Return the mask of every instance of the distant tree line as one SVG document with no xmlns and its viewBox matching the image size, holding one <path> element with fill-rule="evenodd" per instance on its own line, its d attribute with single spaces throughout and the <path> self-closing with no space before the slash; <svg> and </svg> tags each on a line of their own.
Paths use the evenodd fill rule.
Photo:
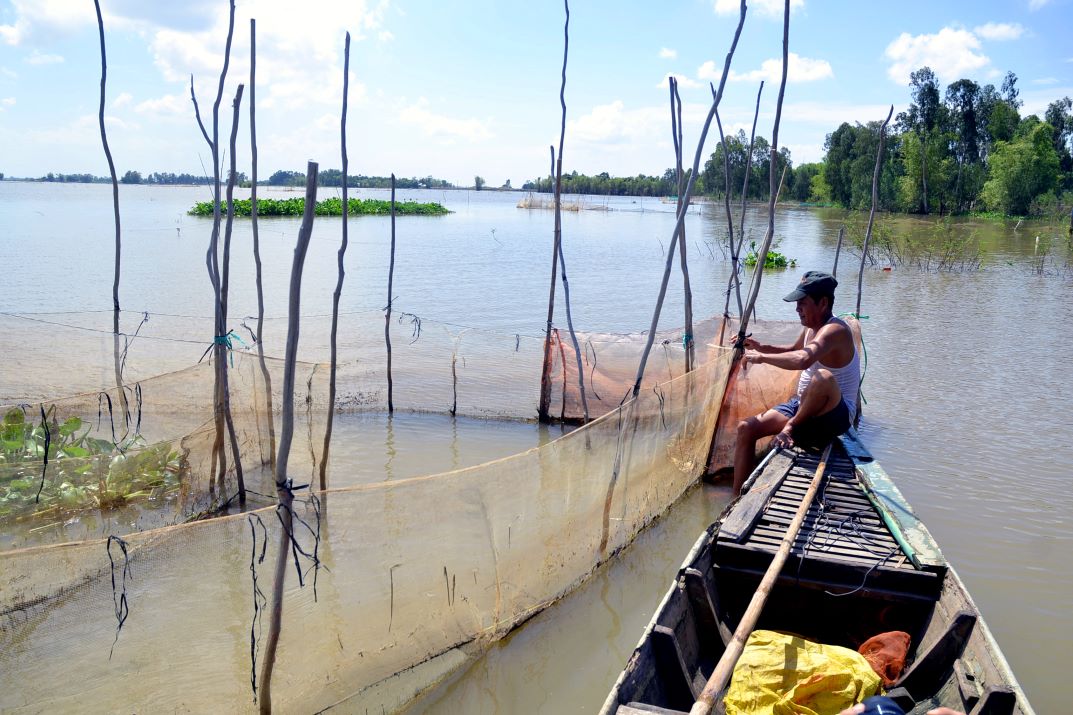
<svg viewBox="0 0 1073 715">
<path fill-rule="evenodd" d="M 592 177 L 574 172 L 562 175 L 562 192 L 569 194 L 620 195 L 641 196 L 670 196 L 677 192 L 677 182 L 674 169 L 667 169 L 662 177 L 639 175 L 635 177 L 611 177 L 606 171 Z M 523 184 L 522 190 L 550 193 L 554 192 L 554 178 L 550 176 L 528 181 Z"/>
<path fill-rule="evenodd" d="M 1073 192 L 1073 104 L 1068 96 L 1049 104 L 1042 118 L 1033 115 L 1022 117 L 1016 74 L 1008 73 L 999 88 L 962 79 L 951 84 L 942 92 L 933 71 L 926 66 L 911 74 L 911 105 L 890 124 L 878 190 L 880 210 L 939 215 L 989 211 L 1009 215 L 1031 215 L 1070 201 L 1067 192 Z M 777 177 L 785 175 L 779 200 L 837 205 L 853 209 L 869 208 L 880 121 L 865 125 L 844 123 L 826 137 L 823 161 L 794 166 L 788 148 L 780 149 L 776 162 Z M 728 172 L 724 168 L 724 145 L 719 144 L 704 165 L 693 194 L 723 197 L 728 173 L 731 198 L 740 200 L 747 167 L 750 173 L 746 199 L 766 202 L 769 193 L 770 143 L 762 136 L 755 137 L 750 160 L 748 137 L 743 130 L 724 139 Z M 676 194 L 675 170 L 667 168 L 662 177 L 611 177 L 605 172 L 592 177 L 574 172 L 563 176 L 564 193 L 654 196 Z M 526 182 L 522 189 L 550 193 L 555 188 L 551 176 Z"/>
<path fill-rule="evenodd" d="M 124 173 L 119 180 L 124 184 L 182 185 L 204 185 L 213 183 L 213 177 L 184 173 L 156 172 L 143 176 L 140 172 L 131 170 Z M 67 183 L 110 183 L 111 178 L 84 174 L 59 174 L 50 172 L 44 176 L 27 180 L 33 181 Z M 280 170 L 272 174 L 267 181 L 259 182 L 263 185 L 284 187 L 305 186 L 305 172 Z M 397 178 L 396 187 L 404 189 L 455 188 L 450 182 L 429 176 L 422 178 Z M 348 176 L 347 187 L 360 188 L 391 188 L 391 177 L 357 176 Z M 318 185 L 324 187 L 342 187 L 342 171 L 335 169 L 325 169 L 318 173 Z M 237 184 L 249 187 L 250 181 L 246 173 L 237 172 Z"/>
</svg>

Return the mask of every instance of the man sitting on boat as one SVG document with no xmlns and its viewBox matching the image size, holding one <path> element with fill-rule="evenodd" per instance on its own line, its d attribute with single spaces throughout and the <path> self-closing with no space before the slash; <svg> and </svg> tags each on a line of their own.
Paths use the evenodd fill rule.
<svg viewBox="0 0 1073 715">
<path fill-rule="evenodd" d="M 781 369 L 802 371 L 796 393 L 790 400 L 738 424 L 734 463 L 734 494 L 738 494 L 755 465 L 755 451 L 757 440 L 774 435 L 773 448 L 796 446 L 812 449 L 821 449 L 848 429 L 855 414 L 860 381 L 860 364 L 851 329 L 846 322 L 831 314 L 837 282 L 833 276 L 819 271 L 807 271 L 796 289 L 783 299 L 794 303 L 804 328 L 794 344 L 789 346 L 764 345 L 751 338 L 745 338 L 742 369 L 746 370 L 750 364 L 765 363 Z"/>
</svg>

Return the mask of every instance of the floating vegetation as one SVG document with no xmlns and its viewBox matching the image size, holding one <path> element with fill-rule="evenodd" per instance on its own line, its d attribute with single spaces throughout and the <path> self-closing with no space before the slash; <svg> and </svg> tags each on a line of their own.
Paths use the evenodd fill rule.
<svg viewBox="0 0 1073 715">
<path fill-rule="evenodd" d="M 16 408 L 8 411 L 0 424 L 0 521 L 18 520 L 43 514 L 58 515 L 77 512 L 92 508 L 105 509 L 119 507 L 133 501 L 153 501 L 178 495 L 185 460 L 168 443 L 146 446 L 144 439 L 136 434 L 117 443 L 89 436 L 92 426 L 75 416 L 59 424 L 52 409 L 38 425 L 27 419 L 22 410 Z"/>
<path fill-rule="evenodd" d="M 772 269 L 792 267 L 797 267 L 796 259 L 790 258 L 771 247 L 767 253 L 765 259 L 765 269 Z M 755 241 L 751 241 L 749 251 L 744 258 L 743 262 L 746 266 L 753 267 L 758 263 L 758 249 Z"/>
<path fill-rule="evenodd" d="M 305 203 L 304 196 L 285 199 L 273 199 L 259 198 L 257 202 L 258 217 L 287 216 L 301 217 L 304 211 Z M 348 201 L 348 215 L 391 215 L 391 201 L 353 198 Z M 396 215 L 444 215 L 452 213 L 439 203 L 431 202 L 402 201 L 396 203 Z M 315 206 L 315 214 L 319 216 L 343 216 L 342 200 L 338 196 L 317 202 Z M 195 216 L 211 217 L 213 213 L 213 201 L 203 201 L 195 204 L 188 213 Z M 250 199 L 241 199 L 233 201 L 235 217 L 250 217 L 252 208 Z M 220 202 L 221 213 L 226 216 L 226 202 Z"/>
</svg>

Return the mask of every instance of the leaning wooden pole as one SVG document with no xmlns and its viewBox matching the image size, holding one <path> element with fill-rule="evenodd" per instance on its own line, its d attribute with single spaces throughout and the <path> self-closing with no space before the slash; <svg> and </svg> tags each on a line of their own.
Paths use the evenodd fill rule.
<svg viewBox="0 0 1073 715">
<path fill-rule="evenodd" d="M 122 362 L 120 344 L 120 311 L 119 291 L 121 267 L 121 223 L 119 203 L 119 186 L 116 170 L 107 137 L 104 114 L 106 97 L 107 67 L 104 27 L 99 0 L 94 0 L 99 32 L 101 64 L 100 94 L 98 120 L 103 149 L 108 163 L 112 186 L 115 234 L 114 273 L 112 290 L 113 308 L 113 331 L 114 369 L 117 391 L 124 420 L 124 427 L 129 424 L 130 418 L 127 398 L 122 377 Z"/>
<path fill-rule="evenodd" d="M 293 537 L 293 500 L 292 482 L 286 475 L 294 427 L 295 374 L 300 323 L 300 306 L 302 273 L 313 226 L 317 189 L 318 163 L 309 161 L 307 171 L 304 213 L 292 264 L 288 314 L 288 328 L 283 379 L 281 433 L 275 473 L 276 488 L 279 502 L 277 508 L 281 526 L 273 583 L 269 630 L 263 659 L 258 697 L 259 710 L 263 714 L 272 713 L 271 682 L 282 622 L 282 605 L 290 542 Z"/>
<path fill-rule="evenodd" d="M 753 630 L 775 583 L 780 574 L 822 481 L 833 443 L 826 447 L 811 483 L 773 559 L 723 654 L 697 700 L 690 710 L 690 715 L 709 715 L 720 692 L 727 686 L 735 666 L 743 651 L 746 641 Z"/>
<path fill-rule="evenodd" d="M 832 277 L 837 277 L 837 271 L 840 254 L 843 244 L 845 229 L 844 225 L 839 228 L 836 248 L 836 252 L 831 273 Z"/>
<path fill-rule="evenodd" d="M 752 126 L 746 160 L 745 172 L 742 189 L 739 224 L 738 229 L 739 235 L 737 243 L 731 246 L 732 272 L 728 282 L 724 310 L 724 326 L 729 316 L 729 307 L 731 291 L 735 293 L 739 317 L 743 312 L 743 306 L 741 294 L 740 265 L 741 251 L 743 247 L 745 234 L 744 230 L 749 181 L 751 176 L 752 158 L 761 97 L 765 81 L 761 81 L 757 95 Z M 718 342 L 722 343 L 722 333 Z"/>
<path fill-rule="evenodd" d="M 866 233 L 862 250 L 862 254 L 858 277 L 857 296 L 855 315 L 858 319 L 860 315 L 861 297 L 864 270 L 874 223 L 874 219 L 878 203 L 878 186 L 886 140 L 886 128 L 891 118 L 893 111 L 893 104 L 879 130 L 879 145 L 874 169 L 872 187 L 872 203 Z"/>
<path fill-rule="evenodd" d="M 256 29 L 256 20 L 251 18 L 250 25 L 251 40 L 249 106 L 249 115 L 251 146 L 251 221 L 256 290 L 258 310 L 256 336 L 260 369 L 265 385 L 265 401 L 269 439 L 269 457 L 271 471 L 275 472 L 276 452 L 276 444 L 271 375 L 266 364 L 263 341 L 264 303 L 262 276 L 262 267 L 259 242 L 257 189 L 258 183 L 258 161 L 255 113 Z"/>
<path fill-rule="evenodd" d="M 726 57 L 720 83 L 714 97 L 699 138 L 693 164 L 681 206 L 678 211 L 676 222 L 667 256 L 661 285 L 646 342 L 639 364 L 632 394 L 635 398 L 639 394 L 645 368 L 654 342 L 659 319 L 667 288 L 675 251 L 683 230 L 686 212 L 699 171 L 700 162 L 706 137 L 722 96 L 732 60 L 741 34 L 747 12 L 746 1 L 742 0 L 740 4 L 740 15 L 731 46 Z"/>
<path fill-rule="evenodd" d="M 683 295 L 684 313 L 683 342 L 685 365 L 685 372 L 691 372 L 695 364 L 695 344 L 693 332 L 693 304 L 687 257 L 687 245 L 683 226 L 683 230 L 679 245 L 679 255 L 683 279 Z M 677 200 L 676 211 L 682 211 L 682 196 L 686 179 L 683 168 L 683 143 L 682 106 L 677 81 L 672 75 L 668 80 L 671 103 L 672 137 L 675 153 L 675 162 L 677 182 Z"/>
<path fill-rule="evenodd" d="M 349 205 L 348 200 L 348 161 L 346 139 L 346 127 L 349 80 L 350 32 L 345 35 L 342 104 L 340 126 L 342 174 L 342 200 L 343 210 L 340 247 L 337 254 L 337 283 L 333 296 L 332 317 L 330 337 L 330 368 L 328 410 L 319 473 L 319 486 L 322 491 L 327 489 L 327 470 L 334 419 L 336 397 L 338 316 L 340 299 L 345 276 L 344 259 L 348 244 Z"/>
<path fill-rule="evenodd" d="M 775 177 L 778 155 L 778 136 L 788 71 L 788 49 L 790 6 L 790 0 L 784 0 L 784 11 L 781 82 L 778 96 L 770 150 L 768 226 L 761 248 L 757 253 L 757 261 L 750 286 L 749 298 L 742 312 L 738 335 L 736 356 L 743 353 L 747 327 L 754 308 L 759 291 L 767 255 L 773 239 L 774 231 L 775 212 L 781 181 L 777 185 Z"/>
<path fill-rule="evenodd" d="M 385 312 L 385 340 L 387 356 L 387 397 L 389 414 L 393 414 L 394 410 L 393 399 L 392 348 L 390 330 L 393 302 L 393 279 L 396 245 L 396 178 L 393 172 L 391 178 L 391 237 L 388 282 L 388 297 Z"/>
</svg>

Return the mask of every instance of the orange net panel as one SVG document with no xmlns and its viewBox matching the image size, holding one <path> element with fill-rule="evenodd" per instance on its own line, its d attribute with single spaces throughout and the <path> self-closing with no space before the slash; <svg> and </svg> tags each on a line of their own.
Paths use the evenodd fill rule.
<svg viewBox="0 0 1073 715">
<path fill-rule="evenodd" d="M 901 631 L 893 631 L 876 635 L 863 643 L 858 650 L 881 679 L 884 688 L 888 688 L 896 682 L 904 668 L 911 641 L 909 634 Z"/>
</svg>

